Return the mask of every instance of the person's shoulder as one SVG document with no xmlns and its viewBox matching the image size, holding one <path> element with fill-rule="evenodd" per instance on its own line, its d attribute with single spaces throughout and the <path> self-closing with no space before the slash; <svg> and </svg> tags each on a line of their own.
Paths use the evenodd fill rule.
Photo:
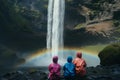
<svg viewBox="0 0 120 80">
<path fill-rule="evenodd" d="M 66 65 L 68 65 L 68 66 L 74 63 L 68 63 L 67 61 Z"/>
<path fill-rule="evenodd" d="M 75 66 L 74 63 L 70 63 L 70 66 Z"/>
<path fill-rule="evenodd" d="M 49 68 L 53 67 L 53 63 L 51 63 L 50 65 L 49 63 Z"/>
<path fill-rule="evenodd" d="M 76 61 L 80 60 L 82 58 L 77 58 L 79 57 L 75 58 Z"/>
<path fill-rule="evenodd" d="M 80 58 L 84 61 L 86 60 L 84 58 Z"/>
<path fill-rule="evenodd" d="M 85 63 L 86 63 L 85 59 L 82 58 L 81 60 Z"/>
<path fill-rule="evenodd" d="M 79 58 L 76 57 L 73 61 L 77 60 Z"/>
<path fill-rule="evenodd" d="M 69 64 L 67 63 L 69 62 L 65 63 L 65 65 Z"/>
<path fill-rule="evenodd" d="M 64 66 L 67 66 L 69 64 L 65 63 Z"/>
<path fill-rule="evenodd" d="M 56 65 L 60 66 L 62 65 L 58 64 Z"/>
<path fill-rule="evenodd" d="M 51 66 L 54 64 L 52 63 L 50 64 L 48 65 Z"/>
</svg>

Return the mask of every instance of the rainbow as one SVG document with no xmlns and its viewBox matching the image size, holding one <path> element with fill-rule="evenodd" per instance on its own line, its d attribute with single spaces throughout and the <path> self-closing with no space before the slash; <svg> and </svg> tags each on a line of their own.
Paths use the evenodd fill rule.
<svg viewBox="0 0 120 80">
<path fill-rule="evenodd" d="M 73 47 L 69 48 L 64 48 L 64 50 L 74 50 L 78 52 L 83 52 L 90 55 L 95 56 L 97 56 L 99 52 L 92 51 L 83 49 L 84 48 L 78 48 Z M 41 56 L 41 55 L 46 53 L 49 52 L 48 50 L 45 49 L 39 50 L 35 52 L 26 59 L 32 59 L 38 57 L 36 56 Z"/>
<path fill-rule="evenodd" d="M 44 57 L 45 54 L 48 54 L 50 52 L 45 49 L 39 50 L 35 52 L 32 55 L 26 57 L 26 62 L 18 65 L 17 65 L 17 67 L 22 65 L 28 65 L 28 63 L 31 63 L 31 65 L 33 65 L 36 66 L 36 64 L 40 63 L 39 64 L 43 62 L 38 62 L 38 63 L 36 63 L 38 60 L 36 61 L 36 59 L 39 59 L 41 61 L 41 59 L 39 58 Z M 99 54 L 94 52 L 94 51 L 89 51 L 89 50 L 86 50 L 82 48 L 64 48 L 64 50 L 69 50 L 69 51 L 72 51 L 72 50 L 76 52 L 79 52 L 79 51 L 85 54 L 83 54 L 90 57 L 90 60 L 86 60 L 88 62 L 89 65 L 92 65 L 93 64 L 94 65 L 92 62 L 92 61 L 96 61 L 91 59 L 97 59 L 97 62 L 94 62 L 94 63 L 99 64 L 99 60 L 97 58 L 99 57 L 97 55 Z M 51 61 L 51 59 L 48 60 L 48 61 Z M 49 64 L 49 63 L 46 63 L 46 64 Z M 46 56 L 45 58 L 47 58 Z M 89 62 L 91 60 L 91 62 Z M 38 64 L 37 66 L 39 66 Z M 44 61 L 44 60 L 43 60 Z M 35 64 L 36 63 L 36 64 Z"/>
</svg>

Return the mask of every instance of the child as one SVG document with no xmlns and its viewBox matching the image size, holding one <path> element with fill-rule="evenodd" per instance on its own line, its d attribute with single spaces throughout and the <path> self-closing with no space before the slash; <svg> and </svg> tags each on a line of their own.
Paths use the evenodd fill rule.
<svg viewBox="0 0 120 80">
<path fill-rule="evenodd" d="M 54 56 L 53 59 L 53 63 L 50 64 L 48 68 L 49 70 L 49 77 L 48 75 L 49 80 L 60 80 L 60 73 L 61 67 L 58 63 L 58 56 Z"/>
<path fill-rule="evenodd" d="M 86 71 L 85 66 L 86 68 L 86 63 L 84 59 L 82 57 L 82 53 L 80 52 L 78 52 L 75 59 L 73 60 L 73 64 L 75 64 L 76 75 L 77 77 L 81 77 L 81 78 L 85 76 L 86 75 Z"/>
<path fill-rule="evenodd" d="M 70 55 L 67 59 L 67 63 L 63 66 L 64 74 L 65 79 L 68 80 L 74 80 L 75 72 L 75 66 L 72 62 L 72 57 Z"/>
</svg>

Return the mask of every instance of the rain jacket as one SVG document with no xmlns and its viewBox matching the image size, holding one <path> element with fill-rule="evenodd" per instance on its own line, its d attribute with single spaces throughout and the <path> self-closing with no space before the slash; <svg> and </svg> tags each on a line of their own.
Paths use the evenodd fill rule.
<svg viewBox="0 0 120 80">
<path fill-rule="evenodd" d="M 75 76 L 75 66 L 72 62 L 72 57 L 70 55 L 67 59 L 67 63 L 63 66 L 64 73 L 64 77 L 71 77 Z"/>
<path fill-rule="evenodd" d="M 60 74 L 61 66 L 57 63 L 58 59 L 57 55 L 56 57 L 55 55 L 53 58 L 53 63 L 50 64 L 48 68 L 49 70 L 49 75 L 48 76 L 49 80 L 60 80 Z"/>
<path fill-rule="evenodd" d="M 85 66 L 86 68 L 86 63 L 84 59 L 82 57 L 82 53 L 78 52 L 75 59 L 73 60 L 73 64 L 75 64 L 75 66 L 76 74 L 82 76 L 86 75 L 86 71 Z"/>
</svg>

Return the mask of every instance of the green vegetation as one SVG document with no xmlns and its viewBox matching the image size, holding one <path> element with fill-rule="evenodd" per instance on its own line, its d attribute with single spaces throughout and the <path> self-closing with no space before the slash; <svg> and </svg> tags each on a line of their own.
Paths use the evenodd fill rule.
<svg viewBox="0 0 120 80">
<path fill-rule="evenodd" d="M 99 54 L 100 60 L 101 60 L 100 64 L 103 65 L 107 65 L 120 64 L 120 57 L 119 59 L 120 55 L 120 43 L 116 43 L 112 44 L 104 48 Z"/>
<path fill-rule="evenodd" d="M 89 51 L 94 53 L 92 54 L 98 55 L 99 52 L 105 48 L 108 44 L 97 44 L 99 45 L 95 45 L 87 46 L 83 47 L 82 51 L 84 48 L 84 50 Z"/>
<path fill-rule="evenodd" d="M 84 24 L 78 24 L 77 27 L 76 25 L 74 29 L 80 29 L 84 27 Z"/>
<path fill-rule="evenodd" d="M 114 20 L 113 22 L 115 27 L 120 27 L 120 22 L 118 20 Z"/>
<path fill-rule="evenodd" d="M 31 30 L 29 26 L 29 21 L 24 18 L 23 16 L 18 13 L 16 13 L 15 7 L 11 4 L 10 4 L 8 0 L 4 1 L 6 0 L 0 0 L 0 28 L 6 31 L 17 32 L 31 32 Z"/>
</svg>

